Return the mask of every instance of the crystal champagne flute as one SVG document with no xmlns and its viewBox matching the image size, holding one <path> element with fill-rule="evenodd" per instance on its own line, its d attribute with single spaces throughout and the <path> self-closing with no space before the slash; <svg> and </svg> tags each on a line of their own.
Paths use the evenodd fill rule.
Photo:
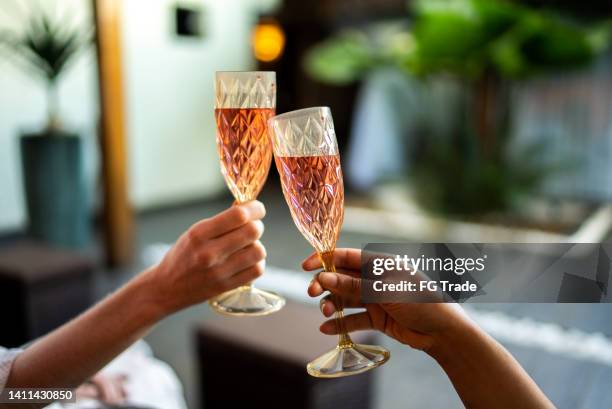
<svg viewBox="0 0 612 409">
<path fill-rule="evenodd" d="M 281 178 L 283 193 L 297 228 L 316 250 L 325 271 L 335 271 L 333 256 L 343 219 L 344 189 L 337 143 L 330 109 L 326 107 L 315 107 L 285 113 L 269 119 L 269 129 L 273 146 L 276 165 Z M 307 365 L 307 372 L 314 377 L 331 378 L 345 376 L 361 373 L 379 366 L 388 360 L 390 352 L 379 346 L 355 344 L 347 333 L 343 318 L 343 307 L 339 298 L 334 296 L 334 302 L 337 308 L 335 319 L 340 332 L 338 345 L 332 350 L 315 359 Z"/>
<path fill-rule="evenodd" d="M 269 171 L 273 154 L 267 130 L 267 120 L 275 114 L 276 90 L 276 79 L 275 72 L 216 72 L 215 91 L 216 96 L 215 113 L 217 131 L 216 138 L 222 174 L 237 203 L 242 203 L 256 199 L 264 185 Z M 285 300 L 277 294 L 255 288 L 251 283 L 222 294 L 210 301 L 210 306 L 218 312 L 231 315 L 246 315 L 253 316 L 266 315 L 277 311 L 283 307 Z"/>
</svg>

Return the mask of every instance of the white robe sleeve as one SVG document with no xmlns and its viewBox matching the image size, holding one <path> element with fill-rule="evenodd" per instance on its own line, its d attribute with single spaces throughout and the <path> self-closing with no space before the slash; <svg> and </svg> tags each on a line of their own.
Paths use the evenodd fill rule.
<svg viewBox="0 0 612 409">
<path fill-rule="evenodd" d="M 21 351 L 20 349 L 7 349 L 0 347 L 0 393 L 4 390 L 12 365 L 15 359 Z"/>
</svg>

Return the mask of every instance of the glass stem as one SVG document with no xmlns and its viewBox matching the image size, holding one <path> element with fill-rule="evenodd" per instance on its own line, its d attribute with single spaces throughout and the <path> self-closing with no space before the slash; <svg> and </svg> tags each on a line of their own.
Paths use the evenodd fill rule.
<svg viewBox="0 0 612 409">
<path fill-rule="evenodd" d="M 349 335 L 345 325 L 342 298 L 332 293 L 331 298 L 336 308 L 335 317 L 336 326 L 339 331 L 339 339 L 338 348 L 346 348 L 351 347 L 354 345 Z M 318 253 L 323 266 L 324 271 L 329 272 L 336 272 L 333 258 L 334 254 L 333 251 Z"/>
</svg>

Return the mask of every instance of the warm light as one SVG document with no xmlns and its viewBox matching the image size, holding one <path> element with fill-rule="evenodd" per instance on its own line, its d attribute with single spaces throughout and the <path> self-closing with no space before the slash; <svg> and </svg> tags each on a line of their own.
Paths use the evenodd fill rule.
<svg viewBox="0 0 612 409">
<path fill-rule="evenodd" d="M 280 25 L 274 22 L 266 22 L 264 23 L 259 23 L 255 28 L 252 37 L 252 41 L 253 51 L 256 59 L 263 62 L 270 62 L 279 58 L 283 51 L 285 43 L 285 35 Z"/>
</svg>

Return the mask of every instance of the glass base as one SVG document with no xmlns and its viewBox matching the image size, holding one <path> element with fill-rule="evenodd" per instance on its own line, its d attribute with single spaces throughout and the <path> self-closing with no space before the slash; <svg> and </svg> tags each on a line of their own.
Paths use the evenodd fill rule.
<svg viewBox="0 0 612 409">
<path fill-rule="evenodd" d="M 270 314 L 280 310 L 285 304 L 285 299 L 275 293 L 258 289 L 251 286 L 243 286 L 224 293 L 209 301 L 210 307 L 217 312 L 222 314 L 234 316 L 261 316 Z"/>
<path fill-rule="evenodd" d="M 307 365 L 307 371 L 311 376 L 321 378 L 332 378 L 341 377 L 359 374 L 375 368 L 385 363 L 390 358 L 390 352 L 383 347 L 372 345 L 352 344 L 345 346 L 339 346 L 315 359 Z"/>
</svg>

